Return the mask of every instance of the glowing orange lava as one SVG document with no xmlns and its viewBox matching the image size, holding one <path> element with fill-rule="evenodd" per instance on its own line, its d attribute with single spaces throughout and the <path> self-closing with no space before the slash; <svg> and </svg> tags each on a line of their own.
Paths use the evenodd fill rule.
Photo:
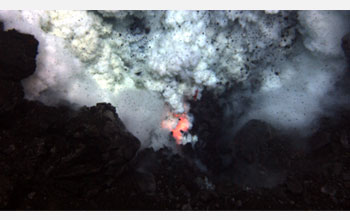
<svg viewBox="0 0 350 220">
<path fill-rule="evenodd" d="M 187 116 L 184 112 L 183 114 L 174 114 L 175 117 L 179 120 L 176 127 L 172 130 L 172 134 L 175 139 L 177 144 L 180 144 L 183 136 L 183 132 L 184 132 L 188 131 L 189 127 L 189 121 Z"/>
<path fill-rule="evenodd" d="M 173 114 L 166 120 L 162 122 L 162 127 L 167 129 L 171 131 L 173 136 L 175 139 L 177 144 L 181 144 L 181 141 L 183 137 L 183 133 L 188 131 L 189 129 L 190 123 L 186 114 L 187 113 L 182 113 L 184 114 Z"/>
</svg>

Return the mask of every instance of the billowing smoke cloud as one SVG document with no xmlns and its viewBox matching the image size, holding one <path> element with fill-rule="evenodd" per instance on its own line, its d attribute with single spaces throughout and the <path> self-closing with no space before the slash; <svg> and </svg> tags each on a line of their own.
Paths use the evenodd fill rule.
<svg viewBox="0 0 350 220">
<path fill-rule="evenodd" d="M 336 87 L 336 83 L 340 80 L 345 73 L 347 66 L 341 46 L 341 39 L 346 33 L 350 31 L 349 12 L 319 11 L 303 11 L 298 13 L 298 29 L 301 35 L 296 40 L 291 51 L 288 56 L 281 59 L 277 59 L 274 63 L 261 70 L 260 85 L 258 91 L 247 94 L 252 102 L 247 111 L 235 127 L 236 130 L 247 121 L 252 118 L 266 121 L 283 130 L 297 132 L 302 135 L 306 135 L 310 134 L 317 128 L 318 120 L 321 115 L 327 115 L 332 114 L 334 110 L 340 106 L 349 106 L 349 96 L 342 88 Z M 233 94 L 233 101 L 235 98 L 239 94 Z"/>
<path fill-rule="evenodd" d="M 334 86 L 337 81 L 344 72 L 345 64 L 342 60 L 335 60 L 332 62 L 326 59 L 315 59 L 312 54 L 305 52 L 293 55 L 288 60 L 280 64 L 278 72 L 271 72 L 265 73 L 262 82 L 262 86 L 258 93 L 249 94 L 252 102 L 249 110 L 244 116 L 241 123 L 253 118 L 263 120 L 272 124 L 276 127 L 282 129 L 301 131 L 305 134 L 310 134 L 317 124 L 318 116 L 332 113 L 325 110 L 336 106 L 336 99 L 344 105 L 349 104 L 347 99 L 340 100 L 340 93 L 334 93 Z"/>
<path fill-rule="evenodd" d="M 166 108 L 164 102 L 160 99 L 159 94 L 152 92 L 140 90 L 125 90 L 119 93 L 113 102 L 117 103 L 118 113 L 125 124 L 128 130 L 132 132 L 141 142 L 143 146 L 150 146 L 152 142 L 151 135 L 149 135 L 156 132 L 158 136 L 162 136 L 160 132 L 160 125 L 165 116 L 165 112 Z M 165 139 L 163 144 L 167 143 L 166 140 L 168 137 L 168 133 L 165 134 L 161 138 Z M 155 145 L 156 148 L 159 145 Z"/>
<path fill-rule="evenodd" d="M 163 146 L 175 146 L 175 140 L 169 139 L 170 131 L 162 128 L 161 124 L 169 114 L 173 115 L 187 114 L 189 107 L 186 101 L 200 99 L 202 90 L 207 89 L 218 95 L 237 85 L 228 101 L 233 107 L 228 109 L 228 115 L 239 114 L 239 119 L 235 125 L 235 131 L 249 119 L 261 119 L 283 129 L 294 129 L 304 132 L 311 132 L 320 115 L 331 112 L 332 106 L 348 105 L 348 96 L 335 89 L 335 83 L 344 73 L 346 66 L 344 55 L 340 46 L 342 36 L 349 31 L 349 13 L 340 11 L 187 11 L 0 11 L 0 19 L 5 23 L 5 29 L 15 28 L 20 31 L 33 34 L 40 41 L 37 62 L 38 66 L 34 75 L 23 81 L 27 98 L 39 100 L 49 105 L 68 103 L 75 106 L 92 105 L 98 102 L 109 102 L 116 106 L 118 113 L 128 129 L 141 140 L 144 147 L 150 146 L 157 149 Z M 183 143 L 196 141 L 196 136 L 184 135 Z M 238 101 L 242 96 L 246 97 L 250 104 Z"/>
</svg>

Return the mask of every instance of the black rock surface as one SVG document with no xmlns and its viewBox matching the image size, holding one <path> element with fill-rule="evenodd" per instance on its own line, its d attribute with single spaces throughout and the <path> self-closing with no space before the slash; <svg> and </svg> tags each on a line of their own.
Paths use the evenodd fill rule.
<svg viewBox="0 0 350 220">
<path fill-rule="evenodd" d="M 77 111 L 64 107 L 50 107 L 35 101 L 28 101 L 23 99 L 24 95 L 20 80 L 34 73 L 38 43 L 33 36 L 19 33 L 12 30 L 5 32 L 0 32 L 0 123 L 0 162 L 2 169 L 0 176 L 0 209 L 81 209 L 85 207 L 95 207 L 88 199 L 109 187 L 128 169 L 128 164 L 134 157 L 140 146 L 138 139 L 128 132 L 116 113 L 116 108 L 109 104 L 101 103 L 91 107 L 83 107 Z"/>
<path fill-rule="evenodd" d="M 26 78 L 34 72 L 36 67 L 36 60 L 35 60 L 37 53 L 38 42 L 32 35 L 19 33 L 15 30 L 10 30 L 8 31 L 0 31 L 0 76 L 2 79 L 19 80 Z"/>
</svg>

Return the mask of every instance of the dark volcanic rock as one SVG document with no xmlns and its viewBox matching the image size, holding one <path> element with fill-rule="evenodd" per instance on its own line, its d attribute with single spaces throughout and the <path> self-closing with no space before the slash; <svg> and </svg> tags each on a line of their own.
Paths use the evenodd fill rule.
<svg viewBox="0 0 350 220">
<path fill-rule="evenodd" d="M 23 99 L 24 95 L 22 87 L 19 82 L 8 81 L 2 80 L 0 78 L 0 115 L 5 112 L 8 112 L 14 109 L 15 106 Z"/>
<path fill-rule="evenodd" d="M 64 127 L 66 139 L 72 139 L 71 143 L 76 143 L 82 147 L 79 151 L 76 156 L 70 155 L 67 161 L 84 161 L 88 167 L 90 166 L 96 161 L 96 166 L 94 169 L 104 168 L 106 173 L 116 175 L 121 172 L 122 165 L 123 165 L 131 160 L 140 146 L 139 140 L 130 133 L 128 132 L 116 113 L 116 110 L 111 104 L 100 103 L 95 106 L 88 108 L 83 108 L 78 112 L 77 116 L 70 119 Z M 81 162 L 78 162 L 78 166 L 82 166 Z"/>
<path fill-rule="evenodd" d="M 23 89 L 19 81 L 33 73 L 36 67 L 35 60 L 38 42 L 32 35 L 22 34 L 12 30 L 6 32 L 0 31 L 0 151 L 0 165 L 2 169 L 0 176 L 0 209 L 62 209 L 101 208 L 92 198 L 103 192 L 120 185 L 121 175 L 128 172 L 129 168 L 128 164 L 134 157 L 140 146 L 138 139 L 128 132 L 116 113 L 116 108 L 109 104 L 100 103 L 92 107 L 84 107 L 77 111 L 71 109 L 67 107 L 54 107 L 46 106 L 39 102 L 24 100 Z M 150 191 L 155 191 L 154 184 L 146 189 Z"/>
<path fill-rule="evenodd" d="M 14 30 L 3 32 L 3 23 L 0 22 L 0 115 L 6 112 L 10 112 L 22 101 L 24 96 L 23 89 L 19 81 L 22 79 L 27 77 L 35 72 L 36 65 L 35 58 L 37 54 L 38 41 L 31 35 L 22 34 Z"/>
<path fill-rule="evenodd" d="M 13 189 L 13 185 L 10 181 L 8 177 L 1 175 L 0 176 L 0 207 L 6 207 L 8 204 L 10 195 L 11 195 Z"/>
<path fill-rule="evenodd" d="M 288 155 L 285 141 L 272 126 L 265 122 L 257 120 L 251 120 L 246 123 L 237 133 L 233 138 L 230 145 L 232 149 L 232 155 L 234 163 L 234 175 L 237 183 L 240 183 L 244 185 L 255 186 L 271 187 L 281 183 L 285 177 L 284 169 L 287 167 L 288 159 Z"/>
<path fill-rule="evenodd" d="M 295 194 L 299 194 L 302 193 L 303 189 L 301 184 L 298 182 L 292 180 L 287 182 L 287 186 L 289 191 Z"/>
<path fill-rule="evenodd" d="M 220 140 L 225 133 L 225 128 L 227 128 L 227 121 L 224 117 L 225 113 L 223 109 L 218 101 L 216 96 L 208 90 L 204 90 L 201 99 L 194 101 L 190 101 L 191 107 L 190 113 L 193 114 L 195 119 L 191 130 L 194 134 L 198 135 L 198 141 L 195 146 L 193 152 L 192 147 L 187 145 L 183 147 L 185 155 L 192 158 L 198 158 L 211 172 L 216 173 L 225 167 L 226 163 L 223 163 L 222 157 L 228 154 L 227 149 L 223 143 L 222 144 Z"/>
<path fill-rule="evenodd" d="M 148 173 L 144 173 L 136 172 L 137 175 L 135 176 L 140 190 L 143 192 L 151 194 L 155 192 L 156 190 L 156 184 L 155 179 L 153 175 Z"/>
<path fill-rule="evenodd" d="M 233 139 L 234 150 L 233 151 L 236 156 L 244 159 L 248 163 L 253 163 L 257 161 L 263 148 L 269 148 L 269 142 L 274 136 L 276 132 L 274 128 L 270 125 L 264 122 L 257 120 L 251 120 L 245 124 L 242 128 Z"/>
<path fill-rule="evenodd" d="M 89 198 L 95 196 L 101 191 L 105 190 L 118 179 L 120 175 L 128 169 L 128 164 L 134 157 L 140 146 L 140 142 L 126 130 L 115 111 L 114 107 L 109 104 L 101 103 L 89 108 L 85 107 L 76 112 L 63 107 L 59 108 L 45 106 L 37 102 L 25 102 L 13 112 L 12 118 L 7 118 L 13 123 L 8 123 L 0 133 L 0 163 L 3 169 L 2 179 L 6 184 L 1 185 L 0 193 L 3 199 L 9 198 L 0 204 L 2 209 L 26 209 L 30 208 L 51 209 L 66 209 L 86 207 L 95 207 L 90 202 Z M 61 200 L 62 196 L 70 198 L 71 204 L 67 204 Z M 12 189 L 16 193 L 10 193 Z M 54 206 L 49 202 L 55 202 Z"/>
<path fill-rule="evenodd" d="M 25 34 L 20 33 L 15 30 L 10 30 L 5 32 L 0 30 L 0 78 L 10 80 L 20 80 L 25 78 L 32 74 L 35 70 L 36 66 L 35 58 L 37 54 L 38 41 L 31 35 Z"/>
</svg>

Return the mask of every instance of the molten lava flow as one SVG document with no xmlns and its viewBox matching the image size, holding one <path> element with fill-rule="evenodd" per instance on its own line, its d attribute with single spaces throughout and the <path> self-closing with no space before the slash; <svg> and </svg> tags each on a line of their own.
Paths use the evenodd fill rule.
<svg viewBox="0 0 350 220">
<path fill-rule="evenodd" d="M 182 114 L 175 114 L 174 116 L 178 118 L 179 121 L 178 122 L 177 126 L 172 130 L 172 134 L 175 139 L 177 144 L 180 144 L 182 139 L 183 133 L 184 132 L 188 131 L 189 127 L 189 121 L 186 114 L 184 113 Z"/>
<path fill-rule="evenodd" d="M 173 136 L 175 139 L 177 144 L 181 144 L 182 139 L 183 137 L 183 133 L 188 131 L 190 126 L 190 123 L 186 114 L 187 113 L 182 113 L 184 114 L 172 114 L 172 116 L 166 120 L 162 122 L 162 127 L 167 129 L 171 131 Z"/>
</svg>

